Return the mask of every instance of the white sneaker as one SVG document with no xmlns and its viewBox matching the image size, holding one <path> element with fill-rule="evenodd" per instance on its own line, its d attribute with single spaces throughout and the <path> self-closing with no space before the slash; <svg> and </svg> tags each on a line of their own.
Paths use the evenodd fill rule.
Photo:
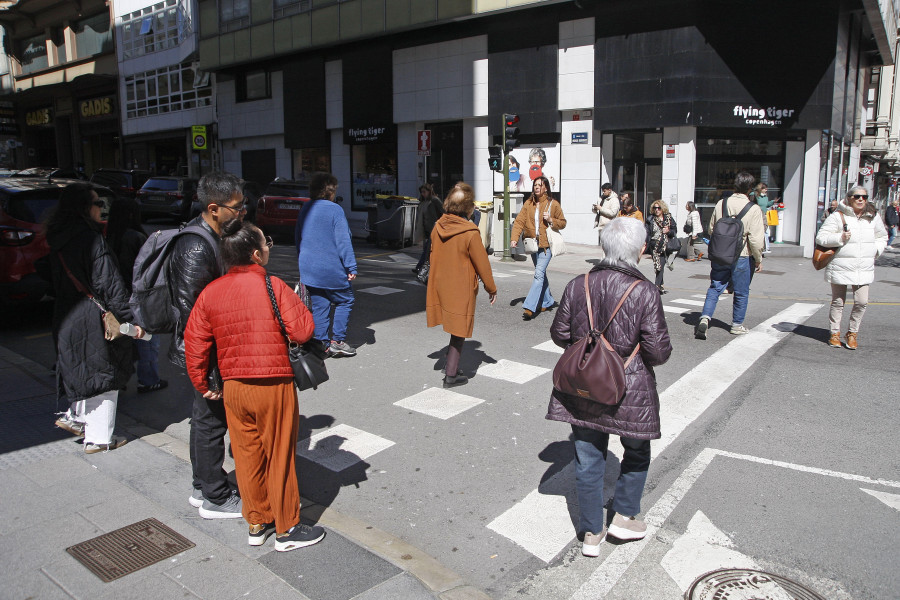
<svg viewBox="0 0 900 600">
<path fill-rule="evenodd" d="M 582 547 L 582 555 L 589 557 L 595 557 L 599 556 L 600 550 L 600 546 L 605 539 L 606 535 L 606 531 L 605 529 L 599 534 L 595 534 L 588 532 L 585 533 Z"/>
<path fill-rule="evenodd" d="M 742 324 L 733 324 L 729 332 L 733 335 L 741 335 L 749 333 L 749 330 Z"/>
<path fill-rule="evenodd" d="M 616 514 L 613 519 L 609 527 L 609 534 L 614 537 L 620 540 L 638 540 L 643 539 L 646 535 L 646 524 L 642 521 L 632 517 Z"/>
</svg>

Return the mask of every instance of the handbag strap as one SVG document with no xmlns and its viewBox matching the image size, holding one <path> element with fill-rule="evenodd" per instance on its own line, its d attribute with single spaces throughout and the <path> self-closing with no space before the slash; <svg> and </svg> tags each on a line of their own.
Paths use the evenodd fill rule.
<svg viewBox="0 0 900 600">
<path fill-rule="evenodd" d="M 86 296 L 104 313 L 108 312 L 107 310 L 84 285 L 76 278 L 68 267 L 61 252 L 57 252 L 56 254 L 61 264 L 67 275 L 73 283 L 77 290 Z"/>
<path fill-rule="evenodd" d="M 605 327 L 599 332 L 599 336 L 603 344 L 610 350 L 614 350 L 604 336 L 606 330 L 628 296 L 640 281 L 636 279 L 627 289 L 620 299 L 610 317 Z M 585 294 L 589 319 L 590 330 L 594 332 L 594 325 L 591 298 L 589 290 L 589 272 L 584 275 L 584 282 Z M 638 343 L 624 364 L 625 369 L 630 364 L 636 355 L 640 347 L 640 343 Z"/>
<path fill-rule="evenodd" d="M 271 302 L 274 314 L 278 321 L 282 334 L 289 345 L 297 343 L 291 340 L 288 334 L 280 312 L 271 282 L 270 276 L 266 273 L 265 278 L 267 291 Z"/>
</svg>

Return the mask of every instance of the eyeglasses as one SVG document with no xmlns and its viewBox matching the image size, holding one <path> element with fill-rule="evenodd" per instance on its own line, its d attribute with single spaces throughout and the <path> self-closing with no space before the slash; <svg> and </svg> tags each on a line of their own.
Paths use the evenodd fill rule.
<svg viewBox="0 0 900 600">
<path fill-rule="evenodd" d="M 659 206 L 655 206 L 650 209 L 655 211 L 657 210 L 661 210 L 661 208 Z"/>
<path fill-rule="evenodd" d="M 869 196 L 867 195 L 857 194 L 855 194 L 851 196 L 853 199 L 865 199 L 867 200 Z"/>
<path fill-rule="evenodd" d="M 274 243 L 273 238 L 270 236 L 265 236 L 265 243 L 266 247 L 271 248 L 273 247 Z"/>
<path fill-rule="evenodd" d="M 226 208 L 233 211 L 237 214 L 247 211 L 247 204 L 246 200 L 240 204 L 236 206 L 230 206 L 218 203 L 212 203 L 222 208 Z"/>
</svg>

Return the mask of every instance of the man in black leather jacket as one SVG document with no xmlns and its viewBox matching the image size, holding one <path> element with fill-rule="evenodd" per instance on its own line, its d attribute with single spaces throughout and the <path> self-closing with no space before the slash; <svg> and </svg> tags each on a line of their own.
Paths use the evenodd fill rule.
<svg viewBox="0 0 900 600">
<path fill-rule="evenodd" d="M 189 500 L 203 518 L 240 518 L 242 507 L 240 497 L 230 486 L 223 465 L 225 453 L 224 439 L 227 428 L 224 404 L 220 399 L 208 399 L 194 389 L 190 436 L 190 455 L 193 472 L 193 491 Z M 201 235 L 184 235 L 176 239 L 166 266 L 176 310 L 176 326 L 169 352 L 169 358 L 173 364 L 185 369 L 184 342 L 183 335 L 191 311 L 198 296 L 210 282 L 224 273 L 218 247 L 213 247 Z M 214 172 L 206 175 L 200 180 L 197 195 L 204 212 L 187 224 L 200 226 L 209 230 L 218 238 L 225 222 L 235 218 L 243 219 L 246 209 L 242 189 L 243 181 L 231 174 Z M 222 391 L 223 384 L 214 359 L 209 378 L 211 391 Z"/>
</svg>

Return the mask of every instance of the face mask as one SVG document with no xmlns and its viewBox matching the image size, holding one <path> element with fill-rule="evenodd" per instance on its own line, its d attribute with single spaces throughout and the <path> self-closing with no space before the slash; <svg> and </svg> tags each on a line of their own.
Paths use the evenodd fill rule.
<svg viewBox="0 0 900 600">
<path fill-rule="evenodd" d="M 519 171 L 518 167 L 510 165 L 509 170 L 509 178 L 510 182 L 514 182 L 518 181 L 519 177 Z"/>
<path fill-rule="evenodd" d="M 529 171 L 529 175 L 532 181 L 542 176 L 542 169 L 540 165 L 535 164 L 530 166 Z"/>
</svg>

